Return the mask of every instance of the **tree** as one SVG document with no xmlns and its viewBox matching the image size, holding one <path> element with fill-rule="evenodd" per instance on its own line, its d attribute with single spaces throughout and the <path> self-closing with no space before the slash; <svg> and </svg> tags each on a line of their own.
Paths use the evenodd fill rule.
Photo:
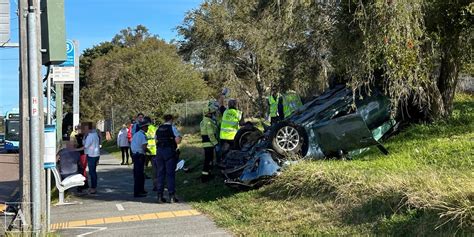
<svg viewBox="0 0 474 237">
<path fill-rule="evenodd" d="M 81 104 L 83 119 L 94 120 L 104 119 L 105 115 L 114 107 L 117 113 L 124 113 L 127 118 L 132 115 L 141 112 L 158 119 L 172 104 L 197 99 L 207 99 L 208 91 L 200 73 L 190 65 L 185 64 L 177 54 L 176 47 L 154 36 L 150 36 L 140 42 L 126 47 L 115 47 L 107 53 L 92 60 L 91 65 L 87 72 L 87 85 L 81 92 Z"/>
<path fill-rule="evenodd" d="M 209 78 L 219 78 L 212 83 L 233 87 L 240 93 L 236 93 L 241 100 L 249 99 L 254 108 L 266 108 L 265 98 L 271 88 L 276 88 L 282 91 L 292 88 L 306 93 L 323 90 L 324 84 L 325 79 L 318 78 L 326 60 L 322 48 L 326 47 L 327 43 L 328 23 L 327 19 L 319 17 L 319 13 L 326 10 L 323 5 L 316 2 L 310 1 L 228 0 L 222 1 L 210 0 L 204 2 L 200 7 L 188 14 L 183 25 L 178 28 L 179 33 L 183 36 L 183 40 L 179 42 L 179 52 L 186 59 L 215 77 Z M 257 116 L 263 116 L 265 110 L 255 109 Z"/>
<path fill-rule="evenodd" d="M 336 69 L 336 73 L 345 76 L 348 83 L 354 91 L 367 90 L 375 86 L 382 87 L 391 98 L 393 106 L 401 111 L 414 105 L 423 112 L 423 119 L 433 119 L 450 115 L 458 76 L 462 61 L 462 48 L 466 46 L 463 42 L 472 42 L 472 13 L 468 12 L 468 7 L 472 8 L 473 4 L 466 0 L 449 1 L 435 0 L 430 1 L 416 0 L 371 0 L 359 1 L 342 1 L 336 15 L 337 22 L 332 46 L 332 64 Z"/>
</svg>

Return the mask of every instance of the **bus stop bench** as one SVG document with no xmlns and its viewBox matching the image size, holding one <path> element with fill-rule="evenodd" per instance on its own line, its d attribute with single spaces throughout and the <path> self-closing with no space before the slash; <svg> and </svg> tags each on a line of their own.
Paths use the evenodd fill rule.
<svg viewBox="0 0 474 237">
<path fill-rule="evenodd" d="M 53 167 L 51 170 L 55 178 L 56 184 L 56 186 L 59 192 L 59 202 L 55 205 L 60 205 L 75 204 L 73 203 L 68 203 L 64 202 L 64 192 L 69 189 L 74 187 L 83 186 L 85 183 L 86 178 L 83 175 L 79 174 L 72 175 L 67 177 L 63 180 L 62 180 L 60 175 L 56 167 Z"/>
</svg>

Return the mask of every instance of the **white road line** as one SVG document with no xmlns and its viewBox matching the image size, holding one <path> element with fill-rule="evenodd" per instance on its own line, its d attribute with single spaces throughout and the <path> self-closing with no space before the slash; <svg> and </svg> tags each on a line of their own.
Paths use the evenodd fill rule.
<svg viewBox="0 0 474 237">
<path fill-rule="evenodd" d="M 81 229 L 88 230 L 86 229 L 92 230 L 94 231 L 87 232 L 76 236 L 77 237 L 83 237 L 97 232 L 102 231 L 107 229 L 107 227 L 72 227 L 70 228 L 66 228 L 69 229 Z"/>
<path fill-rule="evenodd" d="M 120 211 L 124 211 L 124 207 L 120 204 L 116 204 L 117 209 Z"/>
</svg>

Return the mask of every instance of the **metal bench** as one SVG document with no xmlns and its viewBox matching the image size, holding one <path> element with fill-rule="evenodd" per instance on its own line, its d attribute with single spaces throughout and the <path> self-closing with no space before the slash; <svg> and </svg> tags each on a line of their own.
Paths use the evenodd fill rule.
<svg viewBox="0 0 474 237">
<path fill-rule="evenodd" d="M 56 167 L 52 167 L 51 170 L 55 178 L 56 182 L 56 186 L 59 192 L 59 202 L 55 205 L 61 205 L 76 204 L 74 203 L 66 203 L 64 200 L 64 192 L 69 189 L 74 187 L 83 186 L 85 183 L 86 178 L 83 175 L 79 174 L 72 175 L 67 177 L 63 180 L 62 180 L 60 175 Z"/>
</svg>

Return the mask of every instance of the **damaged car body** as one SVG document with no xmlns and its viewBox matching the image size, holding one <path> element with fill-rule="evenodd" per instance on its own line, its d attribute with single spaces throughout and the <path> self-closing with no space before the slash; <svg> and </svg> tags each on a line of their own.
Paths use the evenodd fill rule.
<svg viewBox="0 0 474 237">
<path fill-rule="evenodd" d="M 223 173 L 226 177 L 226 184 L 234 186 L 242 186 L 255 187 L 263 184 L 272 177 L 278 175 L 283 165 L 293 156 L 316 159 L 349 157 L 360 153 L 372 146 L 376 146 L 384 155 L 389 153 L 379 141 L 392 131 L 396 123 L 391 117 L 390 100 L 377 90 L 369 94 L 361 96 L 353 96 L 352 91 L 344 86 L 336 86 L 305 104 L 287 118 L 265 129 L 264 133 L 249 124 L 241 128 L 235 138 L 235 145 L 237 150 L 232 150 L 224 156 Z"/>
</svg>

